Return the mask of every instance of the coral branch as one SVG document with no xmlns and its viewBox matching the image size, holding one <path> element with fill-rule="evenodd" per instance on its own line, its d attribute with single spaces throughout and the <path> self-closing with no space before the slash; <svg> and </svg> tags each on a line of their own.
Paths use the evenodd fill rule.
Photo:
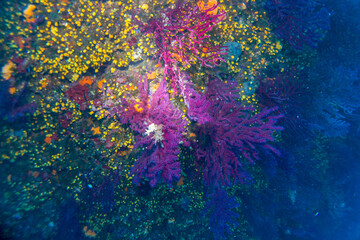
<svg viewBox="0 0 360 240">
<path fill-rule="evenodd" d="M 135 175 L 134 180 L 134 184 L 139 184 L 142 177 L 146 177 L 150 182 L 150 184 L 153 188 L 157 183 L 160 176 L 166 183 L 170 184 L 175 179 L 179 179 L 181 170 L 179 161 L 177 162 L 179 151 L 178 147 L 180 143 L 186 143 L 183 133 L 188 122 L 183 118 L 180 110 L 175 108 L 171 103 L 167 89 L 165 80 L 162 81 L 156 91 L 150 96 L 147 78 L 139 82 L 139 91 L 140 101 L 130 100 L 125 100 L 122 106 L 117 109 L 117 114 L 121 122 L 125 124 L 130 124 L 130 128 L 139 133 L 137 137 L 137 142 L 134 148 L 143 148 L 144 150 L 132 169 L 132 173 Z"/>
<path fill-rule="evenodd" d="M 265 109 L 254 115 L 255 109 L 251 107 L 243 107 L 236 101 L 230 97 L 236 93 L 236 89 L 231 89 L 232 83 L 226 84 L 218 80 L 214 80 L 208 84 L 207 95 L 207 99 L 212 103 L 208 110 L 212 120 L 200 127 L 197 133 L 198 138 L 194 145 L 198 161 L 197 163 L 204 174 L 204 181 L 209 184 L 225 184 L 230 185 L 232 181 L 236 182 L 238 181 L 242 182 L 246 175 L 244 168 L 244 159 L 253 164 L 255 160 L 259 159 L 256 148 L 262 146 L 279 155 L 277 150 L 268 144 L 269 141 L 273 141 L 273 132 L 281 130 L 283 128 L 275 125 L 278 120 L 283 115 L 271 115 L 277 108 Z M 222 91 L 215 91 L 217 89 Z"/>
<path fill-rule="evenodd" d="M 138 22 L 142 32 L 149 35 L 154 41 L 158 49 L 153 58 L 158 58 L 158 62 L 159 66 L 164 66 L 164 76 L 171 79 L 176 73 L 176 67 L 180 61 L 183 67 L 189 67 L 193 62 L 198 61 L 203 65 L 207 67 L 218 65 L 220 61 L 224 61 L 220 56 L 226 54 L 226 47 L 222 46 L 212 46 L 207 40 L 209 37 L 208 32 L 212 30 L 215 25 L 223 19 L 225 12 L 223 11 L 217 14 L 210 14 L 218 5 L 201 11 L 198 6 L 189 2 L 181 6 L 179 5 L 175 8 L 162 12 L 159 18 L 151 20 L 147 23 Z"/>
</svg>

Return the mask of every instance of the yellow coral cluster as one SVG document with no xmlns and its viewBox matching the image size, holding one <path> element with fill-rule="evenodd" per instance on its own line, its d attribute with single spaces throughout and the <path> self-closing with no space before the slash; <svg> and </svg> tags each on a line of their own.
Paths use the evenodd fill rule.
<svg viewBox="0 0 360 240">
<path fill-rule="evenodd" d="M 226 19 L 219 24 L 218 42 L 232 42 L 236 41 L 242 45 L 242 53 L 240 59 L 230 59 L 228 62 L 229 70 L 234 73 L 239 72 L 242 65 L 244 79 L 248 79 L 249 76 L 255 76 L 258 72 L 266 67 L 272 56 L 276 55 L 280 49 L 276 47 L 275 36 L 271 32 L 266 14 L 262 9 L 258 9 L 259 3 L 255 4 L 251 1 L 246 1 L 246 7 L 244 7 L 245 3 L 242 3 L 234 6 L 230 5 L 226 10 L 227 12 Z M 225 2 L 228 0 L 222 0 L 219 2 Z"/>
<path fill-rule="evenodd" d="M 45 73 L 52 74 L 61 79 L 67 79 L 71 81 L 77 81 L 80 75 L 85 73 L 90 70 L 97 73 L 104 64 L 113 64 L 119 67 L 126 67 L 133 59 L 134 52 L 127 42 L 128 35 L 130 35 L 134 26 L 131 21 L 131 16 L 132 2 L 105 3 L 98 1 L 83 0 L 77 1 L 70 7 L 66 7 L 57 1 L 39 0 L 38 13 L 45 15 L 45 23 L 40 26 L 37 35 L 39 46 L 32 54 L 32 59 L 36 61 L 37 65 L 34 69 L 39 74 Z M 58 11 L 60 18 L 52 18 L 51 15 Z"/>
</svg>

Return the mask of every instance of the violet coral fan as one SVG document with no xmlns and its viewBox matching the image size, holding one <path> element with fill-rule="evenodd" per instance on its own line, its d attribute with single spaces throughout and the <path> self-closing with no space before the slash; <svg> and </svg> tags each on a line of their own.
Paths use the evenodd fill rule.
<svg viewBox="0 0 360 240">
<path fill-rule="evenodd" d="M 203 66 L 210 67 L 217 65 L 220 61 L 224 61 L 220 56 L 226 54 L 226 47 L 222 46 L 212 46 L 210 42 L 206 41 L 209 37 L 208 33 L 212 30 L 215 25 L 223 19 L 225 12 L 223 11 L 217 14 L 211 13 L 217 8 L 217 4 L 212 7 L 200 10 L 197 4 L 187 3 L 180 6 L 179 3 L 174 9 L 170 9 L 162 13 L 158 19 L 152 19 L 146 23 L 138 22 L 142 32 L 149 35 L 154 41 L 158 49 L 153 58 L 158 58 L 158 63 L 160 67 L 164 63 L 164 76 L 169 77 L 174 81 L 171 87 L 176 91 L 179 87 L 175 79 L 172 79 L 177 70 L 177 64 L 181 63 L 183 67 L 189 67 L 193 61 L 199 61 Z"/>
<path fill-rule="evenodd" d="M 160 83 L 156 91 L 150 96 L 147 78 L 143 81 L 139 81 L 139 91 L 140 101 L 132 100 L 125 100 L 120 108 L 118 106 L 117 114 L 121 122 L 125 124 L 130 124 L 131 129 L 139 133 L 136 144 L 133 148 L 141 148 L 143 149 L 138 160 L 136 161 L 132 170 L 132 174 L 134 174 L 134 183 L 139 184 L 142 177 L 148 179 L 151 186 L 154 187 L 160 179 L 169 184 L 174 180 L 179 178 L 181 173 L 180 164 L 178 161 L 179 145 L 187 143 L 183 133 L 188 122 L 183 118 L 180 110 L 174 107 L 170 100 L 165 80 Z"/>
<path fill-rule="evenodd" d="M 241 106 L 234 98 L 238 90 L 233 88 L 235 84 L 231 82 L 226 84 L 217 79 L 210 80 L 206 94 L 207 99 L 211 104 L 208 111 L 212 119 L 199 127 L 196 133 L 197 139 L 193 143 L 196 155 L 198 168 L 201 169 L 204 175 L 204 182 L 210 185 L 231 185 L 232 182 L 242 181 L 247 176 L 243 165 L 247 162 L 252 164 L 258 159 L 257 148 L 261 146 L 268 149 L 277 154 L 280 154 L 275 148 L 268 144 L 269 141 L 273 141 L 273 132 L 283 128 L 275 125 L 277 121 L 283 115 L 271 115 L 277 108 L 268 109 L 264 108 L 261 112 L 254 114 L 255 108 Z"/>
<path fill-rule="evenodd" d="M 184 72 L 177 70 L 177 74 L 174 77 L 181 87 L 180 88 L 180 95 L 182 96 L 187 107 L 187 115 L 189 119 L 200 124 L 204 124 L 212 119 L 208 112 L 208 108 L 210 107 L 210 102 L 206 99 L 205 95 L 200 93 L 195 90 L 193 84 L 190 80 L 189 75 Z"/>
<path fill-rule="evenodd" d="M 209 195 L 209 198 L 203 211 L 205 214 L 209 216 L 209 229 L 213 232 L 215 240 L 222 239 L 226 239 L 227 235 L 231 235 L 232 231 L 231 226 L 236 226 L 239 224 L 236 220 L 240 215 L 234 210 L 240 206 L 236 201 L 235 197 L 229 197 L 224 189 L 217 189 L 214 193 Z"/>
</svg>

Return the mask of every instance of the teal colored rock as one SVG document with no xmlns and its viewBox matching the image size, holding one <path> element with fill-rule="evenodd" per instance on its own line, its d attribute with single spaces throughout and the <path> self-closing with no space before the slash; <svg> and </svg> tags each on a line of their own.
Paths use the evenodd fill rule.
<svg viewBox="0 0 360 240">
<path fill-rule="evenodd" d="M 230 60 L 236 60 L 240 57 L 242 52 L 242 48 L 241 44 L 240 44 L 236 42 L 227 42 L 223 45 L 226 47 L 227 47 L 227 54 L 225 58 L 227 61 Z"/>
</svg>

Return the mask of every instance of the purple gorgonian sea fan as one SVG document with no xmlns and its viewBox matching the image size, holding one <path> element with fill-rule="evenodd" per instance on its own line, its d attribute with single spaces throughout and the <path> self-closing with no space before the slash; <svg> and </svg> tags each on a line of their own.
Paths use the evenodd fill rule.
<svg viewBox="0 0 360 240">
<path fill-rule="evenodd" d="M 119 119 L 123 124 L 128 124 L 131 129 L 138 133 L 134 149 L 141 148 L 140 155 L 131 171 L 134 176 L 134 183 L 138 185 L 143 177 L 149 180 L 150 186 L 154 187 L 160 178 L 171 186 L 172 181 L 180 178 L 181 169 L 178 161 L 179 147 L 180 144 L 188 144 L 183 134 L 188 123 L 187 119 L 183 116 L 182 112 L 173 105 L 168 94 L 167 85 L 165 79 L 160 83 L 154 93 L 150 94 L 148 83 L 147 77 L 139 81 L 139 99 L 124 99 L 122 105 L 117 108 L 116 112 Z"/>
<path fill-rule="evenodd" d="M 194 122 L 200 124 L 204 124 L 212 119 L 208 112 L 208 108 L 210 107 L 210 102 L 207 100 L 205 95 L 199 92 L 194 89 L 194 85 L 191 81 L 190 77 L 187 73 L 177 70 L 174 77 L 179 84 L 180 96 L 182 96 L 185 104 L 187 108 L 187 117 Z"/>
<path fill-rule="evenodd" d="M 153 18 L 149 21 L 145 23 L 137 21 L 141 31 L 154 41 L 157 50 L 152 59 L 158 59 L 158 66 L 164 66 L 164 77 L 171 79 L 171 87 L 175 92 L 179 89 L 179 84 L 173 76 L 176 75 L 177 68 L 181 66 L 185 68 L 190 67 L 191 63 L 196 62 L 200 62 L 202 66 L 211 67 L 217 65 L 222 61 L 226 62 L 221 56 L 226 54 L 226 47 L 222 46 L 214 46 L 209 39 L 209 33 L 214 27 L 218 23 L 224 18 L 225 12 L 221 11 L 215 14 L 214 10 L 218 8 L 218 4 L 208 8 L 200 8 L 199 5 L 192 2 L 187 2 L 183 4 L 178 3 L 174 9 L 165 9 L 157 18 Z"/>
<path fill-rule="evenodd" d="M 254 161 L 259 159 L 259 157 L 257 149 L 261 147 L 268 149 L 276 154 L 280 154 L 278 150 L 271 146 L 269 142 L 273 141 L 273 133 L 284 128 L 275 125 L 278 120 L 283 115 L 274 115 L 274 111 L 278 108 L 266 108 L 257 113 L 254 107 L 243 106 L 236 100 L 239 96 L 236 82 L 229 81 L 223 82 L 217 79 L 210 79 L 205 95 L 210 104 L 208 112 L 213 119 L 198 127 L 195 133 L 197 137 L 192 143 L 197 159 L 196 163 L 197 167 L 203 174 L 203 179 L 205 184 L 218 186 L 223 185 L 231 185 L 232 183 L 241 182 L 248 177 L 244 167 L 247 164 L 254 164 Z"/>
</svg>

